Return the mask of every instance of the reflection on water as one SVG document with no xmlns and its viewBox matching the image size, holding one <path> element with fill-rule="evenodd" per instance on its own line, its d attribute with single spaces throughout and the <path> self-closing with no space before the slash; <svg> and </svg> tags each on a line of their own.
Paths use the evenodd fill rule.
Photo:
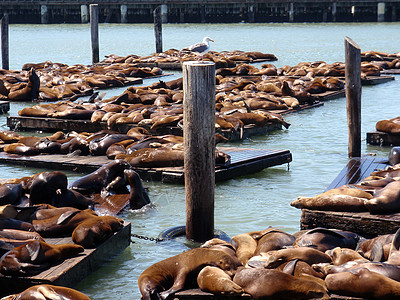
<svg viewBox="0 0 400 300">
<path fill-rule="evenodd" d="M 299 196 L 312 196 L 324 190 L 348 162 L 347 151 L 347 119 L 345 98 L 328 101 L 320 107 L 285 116 L 285 120 L 291 124 L 290 128 L 277 131 L 265 136 L 256 136 L 241 142 L 231 143 L 227 146 L 267 149 L 289 149 L 294 157 L 289 167 L 284 165 L 268 168 L 259 173 L 217 183 L 215 193 L 215 227 L 231 236 L 254 230 L 262 230 L 272 225 L 291 233 L 299 230 L 300 210 L 291 207 L 288 203 Z M 202 40 L 203 36 L 210 36 L 216 41 L 212 45 L 213 50 L 254 50 L 274 54 L 278 57 L 277 66 L 294 65 L 300 62 L 323 60 L 327 62 L 344 61 L 344 35 L 349 36 L 360 46 L 362 51 L 373 50 L 395 53 L 400 51 L 400 41 L 398 37 L 400 23 L 354 23 L 348 24 L 186 24 L 176 25 L 168 24 L 163 26 L 164 49 L 174 48 L 178 49 Z M 10 68 L 20 69 L 24 63 L 50 61 L 71 64 L 91 64 L 89 25 L 10 25 Z M 137 287 L 137 278 L 143 270 L 155 262 L 179 253 L 187 249 L 183 242 L 175 240 L 156 243 L 135 238 L 133 243 L 119 255 L 110 260 L 99 270 L 80 283 L 77 287 L 93 299 L 140 299 L 140 294 Z M 185 194 L 183 186 L 156 182 L 144 182 L 154 206 L 140 211 L 125 211 L 121 217 L 132 223 L 132 232 L 142 236 L 157 237 L 164 229 L 185 224 Z M 374 153 L 378 156 L 387 157 L 390 148 L 365 145 L 366 131 L 373 131 L 378 120 L 400 116 L 399 96 L 400 92 L 399 80 L 372 87 L 362 87 L 362 154 Z M 100 42 L 100 58 L 112 53 L 123 56 L 130 54 L 148 55 L 154 52 L 155 44 L 152 24 L 101 24 L 99 36 Z M 26 168 L 18 166 L 1 166 L 1 177 L 8 178 L 27 176 L 44 170 Z M 33 103 L 12 103 L 9 115 L 16 115 L 20 109 Z M 124 88 L 107 91 L 106 97 L 121 94 Z M 70 183 L 82 175 L 66 171 Z M 7 129 L 5 116 L 0 116 L 1 129 Z M 180 75 L 178 71 L 166 81 Z M 145 80 L 144 86 L 152 82 Z"/>
</svg>

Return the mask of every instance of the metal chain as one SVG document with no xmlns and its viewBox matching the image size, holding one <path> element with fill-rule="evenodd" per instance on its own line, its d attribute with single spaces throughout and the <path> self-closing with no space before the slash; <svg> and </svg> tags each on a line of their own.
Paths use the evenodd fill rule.
<svg viewBox="0 0 400 300">
<path fill-rule="evenodd" d="M 159 242 L 167 240 L 168 239 L 160 238 L 155 238 L 151 237 L 143 236 L 136 234 L 131 234 L 132 237 L 135 237 L 141 239 L 148 240 L 152 241 Z"/>
</svg>

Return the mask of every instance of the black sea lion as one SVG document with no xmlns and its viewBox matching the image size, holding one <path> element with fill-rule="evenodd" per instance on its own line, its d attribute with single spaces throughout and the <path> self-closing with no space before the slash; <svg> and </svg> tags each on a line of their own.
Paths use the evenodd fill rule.
<svg viewBox="0 0 400 300">
<path fill-rule="evenodd" d="M 131 169 L 125 169 L 124 171 L 124 175 L 127 182 L 129 183 L 130 187 L 130 193 L 129 197 L 130 207 L 132 209 L 139 209 L 146 205 L 150 203 L 150 200 L 148 195 L 142 184 L 141 178 L 140 177 L 138 173 Z"/>
<path fill-rule="evenodd" d="M 230 277 L 237 268 L 231 256 L 221 251 L 204 248 L 196 248 L 166 259 L 154 264 L 145 270 L 139 277 L 138 282 L 139 288 L 144 300 L 154 299 L 158 294 L 162 299 L 166 299 L 170 295 L 184 288 L 188 275 L 194 275 L 197 277 L 199 271 L 204 267 L 208 265 L 218 267 L 225 271 Z"/>
<path fill-rule="evenodd" d="M 90 300 L 90 298 L 84 294 L 76 290 L 66 287 L 44 284 L 36 285 L 28 288 L 22 292 L 18 294 L 10 295 L 1 299 L 6 300 L 36 300 L 53 299 L 57 299 L 62 300 L 60 299 L 71 300 Z"/>
<path fill-rule="evenodd" d="M 376 272 L 372 272 L 365 268 L 361 268 L 350 272 L 345 272 L 334 274 L 329 274 L 325 280 L 328 290 L 333 293 L 341 295 L 365 298 L 368 299 L 400 299 L 400 283 Z"/>
<path fill-rule="evenodd" d="M 197 280 L 198 285 L 201 290 L 215 294 L 239 294 L 243 293 L 243 289 L 238 285 L 232 281 L 231 277 L 218 267 L 207 266 L 202 269 L 198 275 Z"/>
<path fill-rule="evenodd" d="M 44 172 L 39 174 L 32 182 L 29 199 L 30 205 L 38 204 L 43 203 L 49 204 L 53 204 L 59 194 L 61 194 L 67 190 L 68 182 L 67 176 L 63 172 L 57 171 L 53 171 L 51 172 Z"/>
<path fill-rule="evenodd" d="M 131 165 L 127 162 L 121 159 L 117 159 L 101 167 L 97 170 L 73 182 L 70 187 L 71 190 L 75 190 L 85 195 L 96 193 L 100 193 L 103 189 L 108 192 L 113 190 L 117 190 L 123 186 L 125 188 L 126 184 L 124 173 L 124 169 L 130 169 Z"/>
<path fill-rule="evenodd" d="M 249 294 L 255 299 L 310 299 L 314 298 L 323 299 L 330 299 L 324 286 L 313 280 L 307 280 L 290 275 L 277 270 L 258 268 L 239 268 L 234 277 L 233 281 L 243 288 L 244 291 Z"/>
<path fill-rule="evenodd" d="M 58 262 L 67 258 L 73 257 L 84 251 L 84 247 L 73 244 L 66 244 L 52 245 L 38 240 L 34 240 L 22 246 L 17 247 L 3 255 L 0 262 L 0 272 L 5 275 L 17 276 L 34 274 L 43 269 Z"/>
</svg>

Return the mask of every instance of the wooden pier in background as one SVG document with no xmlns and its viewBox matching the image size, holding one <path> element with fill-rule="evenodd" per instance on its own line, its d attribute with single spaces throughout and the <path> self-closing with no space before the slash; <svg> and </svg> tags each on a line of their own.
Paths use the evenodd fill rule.
<svg viewBox="0 0 400 300">
<path fill-rule="evenodd" d="M 91 273 L 97 269 L 113 256 L 117 255 L 130 245 L 131 231 L 131 223 L 125 222 L 123 228 L 103 243 L 94 249 L 86 249 L 79 256 L 67 259 L 60 263 L 49 268 L 34 276 L 24 277 L 15 277 L 5 276 L 0 274 L 0 282 L 1 288 L 0 293 L 0 297 L 20 292 L 31 286 L 39 284 L 48 284 L 64 286 L 72 288 Z M 63 238 L 49 238 L 45 239 L 47 243 L 56 244 L 73 243 L 71 236 Z"/>
<path fill-rule="evenodd" d="M 379 235 L 394 233 L 400 226 L 400 213 L 387 214 L 385 215 L 371 214 L 368 212 L 346 212 L 324 211 L 306 209 L 302 209 L 300 224 L 301 229 L 310 229 L 318 227 L 333 228 L 355 232 L 366 238 L 370 238 Z M 347 184 L 354 184 L 369 176 L 374 171 L 385 169 L 388 165 L 388 160 L 374 157 L 365 157 L 361 158 L 354 158 L 350 160 L 346 166 L 331 183 L 325 191 Z"/>
<path fill-rule="evenodd" d="M 216 166 L 215 173 L 216 182 L 230 179 L 258 172 L 266 168 L 278 165 L 286 164 L 292 162 L 292 153 L 288 150 L 272 150 L 226 147 L 217 147 L 217 149 L 231 155 L 231 164 L 228 166 Z M 66 155 L 58 154 L 53 154 L 49 155 L 43 154 L 35 156 L 24 156 L 0 152 L 0 163 L 11 164 L 16 164 L 30 167 L 41 168 L 52 170 L 67 170 L 85 173 L 92 172 L 111 161 L 105 156 L 78 156 L 70 157 Z M 144 181 L 160 181 L 166 183 L 176 183 L 180 184 L 184 183 L 184 171 L 183 167 L 165 167 L 161 168 L 134 168 Z"/>
</svg>

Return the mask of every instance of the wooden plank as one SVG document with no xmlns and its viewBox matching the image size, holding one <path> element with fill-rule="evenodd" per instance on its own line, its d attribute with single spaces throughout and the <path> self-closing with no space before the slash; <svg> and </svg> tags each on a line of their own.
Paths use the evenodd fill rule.
<svg viewBox="0 0 400 300">
<path fill-rule="evenodd" d="M 361 80 L 362 85 L 375 85 L 385 83 L 394 80 L 395 78 L 394 76 L 386 75 L 382 75 L 380 76 L 368 76 L 364 79 Z"/>
<path fill-rule="evenodd" d="M 385 69 L 387 70 L 383 70 L 382 69 L 381 74 L 392 75 L 400 75 L 400 69 Z"/>
<path fill-rule="evenodd" d="M 376 131 L 374 132 L 367 132 L 366 135 L 366 141 L 367 143 L 372 145 L 387 146 L 399 146 L 400 144 L 400 134 L 393 134 L 384 132 Z"/>
<path fill-rule="evenodd" d="M 91 273 L 105 263 L 110 257 L 118 254 L 130 244 L 131 230 L 131 223 L 125 222 L 124 227 L 103 243 L 94 249 L 87 249 L 79 256 L 65 260 L 59 264 L 45 270 L 38 275 L 26 277 L 15 277 L 5 276 L 0 274 L 0 284 L 2 287 L 0 290 L 0 296 L 5 296 L 13 293 L 17 293 L 31 286 L 38 284 L 49 284 L 60 285 L 69 287 L 73 287 Z M 72 243 L 71 237 L 61 239 L 56 239 L 55 243 Z M 45 239 L 50 243 L 54 239 Z"/>
</svg>

